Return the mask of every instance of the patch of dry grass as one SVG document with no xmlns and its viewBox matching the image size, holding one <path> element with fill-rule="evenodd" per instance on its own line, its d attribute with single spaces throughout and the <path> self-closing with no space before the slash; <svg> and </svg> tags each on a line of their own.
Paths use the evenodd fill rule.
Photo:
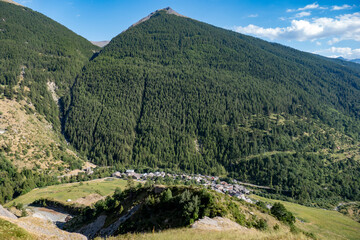
<svg viewBox="0 0 360 240">
<path fill-rule="evenodd" d="M 200 240 L 206 239 L 207 240 L 220 240 L 224 239 L 229 240 L 255 240 L 260 239 L 273 240 L 295 240 L 308 239 L 304 235 L 300 234 L 295 235 L 289 232 L 288 228 L 283 228 L 277 231 L 264 231 L 264 232 L 253 229 L 244 230 L 244 231 L 239 230 L 223 231 L 210 231 L 200 230 L 189 228 L 183 228 L 179 229 L 173 229 L 155 233 L 136 234 L 132 234 L 120 235 L 115 237 L 105 238 L 111 240 L 140 240 L 144 239 L 155 240 Z M 102 238 L 97 238 L 99 240 Z"/>
<path fill-rule="evenodd" d="M 17 225 L 10 222 L 4 219 L 1 219 L 0 217 L 0 239 L 9 240 L 30 240 L 37 239 L 32 235 L 30 234 L 22 228 L 18 227 Z"/>
<path fill-rule="evenodd" d="M 79 159 L 74 152 L 67 148 L 66 144 L 60 138 L 49 122 L 41 115 L 37 113 L 33 105 L 24 101 L 18 102 L 14 100 L 4 99 L 0 99 L 0 129 L 6 130 L 5 133 L 0 134 L 0 149 L 3 149 L 7 158 L 11 160 L 14 165 L 19 168 L 36 169 L 47 169 L 57 171 L 68 166 L 61 160 L 62 156 L 69 158 Z"/>
</svg>

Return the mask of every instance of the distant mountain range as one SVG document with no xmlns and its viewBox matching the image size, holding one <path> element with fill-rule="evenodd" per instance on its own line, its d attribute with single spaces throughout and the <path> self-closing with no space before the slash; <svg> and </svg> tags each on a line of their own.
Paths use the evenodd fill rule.
<svg viewBox="0 0 360 240">
<path fill-rule="evenodd" d="M 107 45 L 110 41 L 91 41 L 91 43 L 99 47 L 103 47 Z"/>
<path fill-rule="evenodd" d="M 360 59 L 353 59 L 349 61 L 353 62 L 358 63 L 360 64 Z"/>
<path fill-rule="evenodd" d="M 358 63 L 360 64 L 360 59 L 346 59 L 342 57 L 340 57 L 336 58 L 338 59 L 351 62 Z"/>
</svg>

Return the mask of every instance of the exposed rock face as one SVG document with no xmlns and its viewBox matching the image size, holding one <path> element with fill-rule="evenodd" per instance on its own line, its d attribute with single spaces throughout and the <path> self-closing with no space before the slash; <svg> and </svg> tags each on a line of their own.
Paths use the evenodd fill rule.
<svg viewBox="0 0 360 240">
<path fill-rule="evenodd" d="M 90 239 L 94 238 L 96 236 L 97 232 L 101 230 L 105 223 L 107 216 L 103 215 L 101 215 L 93 222 L 81 228 L 78 232 L 86 236 Z"/>
<path fill-rule="evenodd" d="M 44 217 L 43 218 L 33 217 L 28 217 L 18 218 L 12 213 L 7 210 L 0 205 L 0 217 L 24 229 L 35 236 L 39 239 L 50 239 L 73 240 L 86 240 L 87 238 L 83 235 L 76 233 L 71 233 L 64 231 L 60 229 L 48 219 Z"/>
<path fill-rule="evenodd" d="M 140 205 L 136 205 L 131 209 L 123 216 L 105 228 L 104 227 L 107 217 L 106 215 L 100 215 L 95 221 L 84 226 L 80 228 L 77 232 L 82 233 L 80 234 L 84 235 L 90 239 L 92 239 L 96 236 L 101 235 L 99 236 L 105 237 L 113 235 L 118 229 L 120 225 L 130 218 L 140 207 Z"/>
<path fill-rule="evenodd" d="M 168 7 L 167 8 L 156 10 L 156 11 L 151 13 L 147 16 L 143 18 L 137 22 L 130 26 L 130 28 L 135 26 L 150 19 L 153 16 L 160 11 L 164 11 L 168 14 L 171 14 L 182 17 L 187 17 L 185 16 L 180 14 L 173 10 L 172 8 Z"/>
<path fill-rule="evenodd" d="M 54 224 L 45 219 L 30 217 L 25 217 L 17 219 L 8 218 L 4 217 L 4 219 L 24 229 L 29 233 L 33 235 L 38 239 L 43 239 L 66 240 L 87 240 L 86 236 L 76 233 L 71 233 L 64 231 L 60 229 Z"/>
<path fill-rule="evenodd" d="M 17 219 L 17 217 L 12 213 L 4 208 L 2 207 L 4 206 L 0 205 L 0 216 L 12 219 Z"/>
<path fill-rule="evenodd" d="M 49 82 L 51 81 L 47 82 L 47 87 L 49 92 L 50 92 L 55 103 L 58 104 L 59 98 L 59 97 L 56 93 L 56 89 L 58 88 L 55 83 L 56 82 Z"/>
<path fill-rule="evenodd" d="M 104 229 L 101 230 L 100 233 L 101 236 L 107 238 L 105 237 L 110 236 L 114 234 L 119 228 L 119 226 L 127 220 L 139 209 L 140 205 L 136 205 L 138 206 L 133 207 L 128 213 L 120 218 L 115 222 L 108 227 Z"/>
</svg>

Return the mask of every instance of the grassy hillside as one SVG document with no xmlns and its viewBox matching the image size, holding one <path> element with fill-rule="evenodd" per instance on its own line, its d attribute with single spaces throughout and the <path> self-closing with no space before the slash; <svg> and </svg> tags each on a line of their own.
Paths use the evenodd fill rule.
<svg viewBox="0 0 360 240">
<path fill-rule="evenodd" d="M 271 186 L 301 202 L 343 198 L 360 199 L 360 183 L 358 153 L 359 149 L 360 69 L 343 65 L 338 62 L 222 29 L 187 18 L 179 17 L 160 10 L 150 19 L 127 30 L 116 37 L 84 68 L 81 76 L 77 79 L 71 94 L 64 101 L 66 109 L 65 134 L 75 147 L 97 164 L 172 169 L 216 175 L 226 175 L 259 184 Z"/>
<path fill-rule="evenodd" d="M 43 198 L 52 199 L 63 204 L 67 204 L 66 200 L 70 199 L 73 201 L 68 204 L 70 204 L 90 195 L 92 195 L 95 199 L 99 200 L 109 195 L 112 195 L 117 187 L 123 189 L 124 189 L 126 185 L 126 181 L 118 179 L 108 178 L 110 179 L 101 179 L 95 180 L 79 183 L 71 183 L 52 186 L 41 188 L 34 189 L 28 193 L 17 198 L 7 203 L 5 206 L 9 207 L 20 203 L 24 205 L 28 205 L 36 200 Z M 83 204 L 86 205 L 91 205 L 89 204 Z"/>
<path fill-rule="evenodd" d="M 214 240 L 255 240 L 259 240 L 263 239 L 270 240 L 301 240 L 310 239 L 303 235 L 299 234 L 292 234 L 287 230 L 284 229 L 276 232 L 262 232 L 254 230 L 247 230 L 243 231 L 239 230 L 222 231 L 200 230 L 194 229 L 184 228 L 182 229 L 177 229 L 167 230 L 155 233 L 133 234 L 120 235 L 115 237 L 108 237 L 105 239 L 114 240 L 139 240 L 143 239 L 150 240 L 165 240 L 169 239 L 180 240 L 201 240 L 205 239 Z M 96 238 L 96 240 L 104 239 L 102 238 Z"/>
<path fill-rule="evenodd" d="M 182 214 L 184 210 L 178 209 L 182 204 L 178 204 L 174 207 L 167 206 L 163 201 L 164 190 L 165 186 L 160 186 L 158 193 L 141 190 L 130 192 L 126 189 L 127 182 L 119 179 L 106 180 L 102 179 L 79 183 L 63 184 L 34 190 L 6 204 L 7 207 L 20 203 L 26 205 L 38 199 L 44 198 L 51 199 L 66 205 L 75 203 L 89 196 L 94 199 L 87 198 L 88 201 L 101 199 L 101 196 L 112 196 L 95 204 L 96 211 L 91 213 L 81 225 L 87 224 L 103 214 L 107 215 L 107 227 L 120 218 L 136 205 L 141 204 L 141 208 L 117 231 L 124 233 L 128 230 L 138 232 L 151 231 L 155 228 L 155 233 L 140 234 L 142 233 L 119 235 L 111 239 L 165 239 L 172 235 L 178 237 L 175 239 L 188 239 L 192 238 L 198 239 L 309 239 L 301 233 L 291 233 L 288 226 L 279 222 L 263 208 L 243 202 L 234 201 L 222 194 L 211 194 L 214 205 L 208 207 L 211 213 L 231 219 L 252 229 L 218 231 L 183 228 L 164 230 L 169 227 L 174 227 L 171 223 L 188 223 Z M 308 207 L 293 203 L 263 198 L 258 196 L 251 197 L 269 203 L 281 202 L 296 218 L 295 226 L 303 231 L 314 234 L 317 239 L 358 239 L 360 224 L 348 217 L 334 211 Z M 260 219 L 266 220 L 268 230 L 264 231 L 256 230 L 256 222 Z M 172 198 L 179 197 L 178 194 L 189 188 L 190 187 L 172 187 Z M 200 197 L 199 205 L 204 205 L 198 209 L 198 218 L 203 217 L 205 200 Z M 114 196 L 112 195 L 117 187 L 124 191 Z M 281 227 L 274 232 L 273 227 L 277 224 Z M 84 205 L 90 205 L 95 202 L 90 202 Z M 65 202 L 70 198 L 73 202 Z M 115 203 L 119 200 L 119 206 Z M 198 192 L 195 187 L 194 193 Z"/>
<path fill-rule="evenodd" d="M 348 217 L 336 211 L 308 207 L 293 203 L 263 198 L 257 196 L 253 196 L 253 198 L 272 204 L 276 202 L 280 202 L 290 211 L 294 214 L 297 219 L 296 226 L 301 229 L 307 231 L 314 233 L 319 239 L 359 239 L 360 233 L 360 223 L 355 221 Z"/>
<path fill-rule="evenodd" d="M 21 170 L 24 169 L 32 169 L 36 171 L 44 171 L 50 174 L 58 172 L 60 173 L 67 169 L 75 169 L 80 168 L 83 164 L 83 158 L 78 156 L 78 154 L 69 148 L 69 147 L 62 138 L 52 127 L 51 123 L 47 121 L 43 115 L 37 114 L 34 106 L 30 105 L 25 101 L 18 101 L 6 99 L 0 99 L 0 128 L 6 131 L 0 135 L 0 151 L 12 162 L 14 166 Z"/>
<path fill-rule="evenodd" d="M 37 239 L 36 237 L 30 234 L 22 228 L 18 227 L 17 225 L 0 218 L 0 237 L 1 239 L 14 240 L 33 240 Z"/>
<path fill-rule="evenodd" d="M 66 223 L 66 229 L 84 234 L 89 238 L 100 236 L 116 236 L 120 234 L 152 232 L 158 232 L 168 229 L 188 227 L 199 219 L 206 217 L 222 217 L 234 221 L 232 229 L 240 229 L 245 232 L 257 229 L 256 232 L 266 231 L 270 235 L 276 235 L 280 229 L 280 234 L 289 233 L 293 221 L 285 223 L 284 219 L 282 223 L 274 217 L 266 207 L 247 203 L 220 193 L 202 188 L 197 187 L 179 186 L 171 186 L 151 185 L 135 187 L 129 183 L 128 188 L 124 191 L 117 190 L 114 195 L 96 203 L 94 209 L 88 208 L 79 215 Z M 190 236 L 188 231 L 184 236 Z M 228 236 L 233 233 L 229 231 Z M 301 232 L 298 236 L 302 236 Z"/>
</svg>

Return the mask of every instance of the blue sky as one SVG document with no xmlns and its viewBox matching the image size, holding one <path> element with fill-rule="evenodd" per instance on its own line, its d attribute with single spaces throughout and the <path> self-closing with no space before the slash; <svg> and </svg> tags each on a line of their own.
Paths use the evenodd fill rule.
<svg viewBox="0 0 360 240">
<path fill-rule="evenodd" d="M 179 13 L 192 18 L 220 27 L 258 37 L 268 41 L 276 42 L 304 51 L 311 52 L 331 57 L 341 56 L 348 59 L 360 58 L 360 0 L 328 1 L 292 1 L 276 0 L 272 1 L 240 0 L 129 0 L 43 0 L 17 0 L 21 4 L 46 15 L 64 25 L 83 37 L 93 41 L 109 40 L 128 28 L 132 24 L 157 9 L 165 8 L 169 6 Z"/>
</svg>

